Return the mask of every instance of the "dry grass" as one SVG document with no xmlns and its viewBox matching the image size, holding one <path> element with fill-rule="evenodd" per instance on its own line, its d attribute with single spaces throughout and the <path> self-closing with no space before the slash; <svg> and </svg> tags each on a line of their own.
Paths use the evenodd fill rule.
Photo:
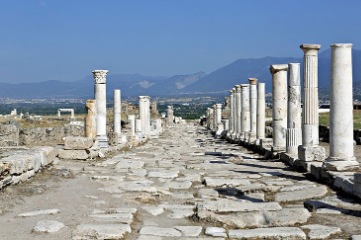
<svg viewBox="0 0 361 240">
<path fill-rule="evenodd" d="M 361 110 L 354 110 L 353 114 L 354 120 L 354 129 L 361 129 Z M 319 123 L 320 125 L 329 126 L 330 124 L 330 119 L 329 113 L 320 113 L 319 116 Z"/>
</svg>

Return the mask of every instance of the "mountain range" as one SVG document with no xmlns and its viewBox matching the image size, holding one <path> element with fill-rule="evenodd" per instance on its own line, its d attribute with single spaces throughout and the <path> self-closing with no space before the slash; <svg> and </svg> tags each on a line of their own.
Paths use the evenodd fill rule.
<svg viewBox="0 0 361 240">
<path fill-rule="evenodd" d="M 248 78 L 253 77 L 258 78 L 260 82 L 266 82 L 266 91 L 270 92 L 272 84 L 269 69 L 270 64 L 284 64 L 292 62 L 301 63 L 301 70 L 303 58 L 281 57 L 262 57 L 264 58 L 244 59 L 239 59 L 230 64 L 226 65 L 207 75 L 204 71 L 191 74 L 177 75 L 170 77 L 151 77 L 138 74 L 108 74 L 107 79 L 107 90 L 108 96 L 112 96 L 113 89 L 122 89 L 122 97 L 133 97 L 141 95 L 158 96 L 172 96 L 184 94 L 198 94 L 213 93 L 224 94 L 235 85 L 248 82 Z M 54 80 L 31 83 L 20 83 L 16 84 L 8 83 L 0 83 L 0 98 L 82 98 L 84 99 L 93 97 L 94 85 L 93 77 L 87 74 L 84 79 L 72 82 L 66 82 Z M 330 51 L 329 49 L 319 53 L 319 88 L 328 88 L 330 83 Z M 361 67 L 361 50 L 353 50 L 353 73 L 354 87 L 361 88 Z"/>
</svg>

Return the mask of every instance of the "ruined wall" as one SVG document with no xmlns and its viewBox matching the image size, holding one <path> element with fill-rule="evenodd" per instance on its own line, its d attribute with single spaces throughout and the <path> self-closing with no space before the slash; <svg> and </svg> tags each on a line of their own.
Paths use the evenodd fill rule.
<svg viewBox="0 0 361 240">
<path fill-rule="evenodd" d="M 39 127 L 37 128 L 28 128 L 20 129 L 19 134 L 19 145 L 34 146 L 51 145 L 63 143 L 63 137 L 70 136 L 84 136 L 84 126 L 68 125 L 67 126 L 49 127 L 43 128 Z"/>
<path fill-rule="evenodd" d="M 19 140 L 19 128 L 17 124 L 3 124 L 5 125 L 0 125 L 0 147 L 17 146 L 18 146 Z"/>
</svg>

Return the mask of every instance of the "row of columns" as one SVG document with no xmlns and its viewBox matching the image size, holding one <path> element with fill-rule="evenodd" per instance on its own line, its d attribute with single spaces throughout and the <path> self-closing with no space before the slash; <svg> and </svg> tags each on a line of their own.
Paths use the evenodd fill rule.
<svg viewBox="0 0 361 240">
<path fill-rule="evenodd" d="M 97 141 L 100 148 L 109 148 L 109 141 L 107 135 L 107 128 L 106 89 L 106 77 L 109 70 L 92 70 L 94 81 L 94 99 L 87 100 L 86 104 L 87 114 L 85 124 L 85 136 L 95 138 Z M 144 138 L 149 137 L 151 132 L 150 96 L 139 96 L 139 119 L 136 119 L 135 115 L 129 115 L 128 118 L 131 128 L 131 137 L 135 137 L 137 134 Z M 118 89 L 114 89 L 114 128 L 113 130 L 117 143 L 122 143 L 121 122 L 121 91 Z M 159 122 L 155 122 L 156 126 L 161 125 Z M 160 130 L 156 127 L 157 131 Z"/>
<path fill-rule="evenodd" d="M 319 145 L 318 63 L 318 52 L 321 46 L 317 44 L 303 44 L 299 47 L 304 51 L 303 64 L 303 88 L 301 92 L 300 69 L 300 63 L 278 64 L 269 66 L 272 79 L 272 115 L 273 136 L 272 151 L 276 153 L 283 152 L 304 162 L 316 161 L 323 162 L 322 166 L 328 170 L 346 170 L 358 168 L 358 163 L 354 157 L 352 79 L 352 44 L 331 44 L 331 75 L 330 108 L 330 151 L 329 156 L 326 160 L 325 149 Z M 230 103 L 229 126 L 227 135 L 230 139 L 244 142 L 260 144 L 265 140 L 265 83 L 258 83 L 256 78 L 249 78 L 249 84 L 236 85 L 230 91 Z M 208 108 L 206 117 L 214 120 L 208 122 L 208 128 L 215 130 L 221 121 L 221 113 L 218 107 L 214 109 Z M 303 107 L 300 105 L 303 98 Z"/>
</svg>

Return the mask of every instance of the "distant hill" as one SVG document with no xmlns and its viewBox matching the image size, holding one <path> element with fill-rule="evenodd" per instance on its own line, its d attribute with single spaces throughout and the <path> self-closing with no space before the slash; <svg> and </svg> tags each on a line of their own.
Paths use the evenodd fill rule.
<svg viewBox="0 0 361 240">
<path fill-rule="evenodd" d="M 165 77 L 161 76 L 157 77 L 151 77 L 138 74 L 115 74 L 109 73 L 107 80 L 107 90 L 109 98 L 111 98 L 113 89 L 121 89 L 123 97 L 132 97 L 141 95 L 158 96 L 172 96 L 181 94 L 214 93 L 219 93 L 224 94 L 236 84 L 247 83 L 250 77 L 258 78 L 260 82 L 265 82 L 267 92 L 271 91 L 271 76 L 269 70 L 270 64 L 286 64 L 292 62 L 297 62 L 301 63 L 301 70 L 303 58 L 279 57 L 264 57 L 255 59 L 239 59 L 230 64 L 226 65 L 207 75 L 203 72 Z M 84 79 L 73 82 L 65 82 L 53 80 L 44 82 L 15 84 L 5 83 L 0 83 L 0 98 L 92 98 L 94 94 L 94 83 L 92 75 L 88 74 Z M 330 48 L 319 53 L 319 88 L 328 88 L 330 83 Z M 353 73 L 354 87 L 361 90 L 361 58 L 361 50 L 353 50 Z"/>
</svg>

